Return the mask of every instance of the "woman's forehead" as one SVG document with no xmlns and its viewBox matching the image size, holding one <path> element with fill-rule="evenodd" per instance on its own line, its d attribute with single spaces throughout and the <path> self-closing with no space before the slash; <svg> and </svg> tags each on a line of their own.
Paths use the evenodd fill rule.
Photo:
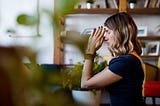
<svg viewBox="0 0 160 106">
<path fill-rule="evenodd" d="M 105 31 L 111 31 L 111 29 L 110 29 L 106 26 L 103 27 L 107 30 Z"/>
</svg>

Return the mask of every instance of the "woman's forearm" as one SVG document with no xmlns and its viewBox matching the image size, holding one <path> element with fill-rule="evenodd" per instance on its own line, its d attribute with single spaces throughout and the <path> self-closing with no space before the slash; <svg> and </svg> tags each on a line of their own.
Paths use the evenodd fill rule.
<svg viewBox="0 0 160 106">
<path fill-rule="evenodd" d="M 81 84 L 81 88 L 88 88 L 87 84 L 89 79 L 93 76 L 93 70 L 92 72 L 93 68 L 93 60 L 89 59 L 85 59 L 85 60 L 82 72 Z"/>
<path fill-rule="evenodd" d="M 85 56 L 85 60 L 83 68 L 82 76 L 81 81 L 81 87 L 84 88 L 89 88 L 89 80 L 93 75 L 93 68 L 94 58 L 96 54 L 96 52 L 102 45 L 104 39 L 105 27 L 104 29 L 101 25 L 101 27 L 99 27 L 96 29 L 94 29 L 90 37 L 89 38 L 88 45 Z"/>
</svg>

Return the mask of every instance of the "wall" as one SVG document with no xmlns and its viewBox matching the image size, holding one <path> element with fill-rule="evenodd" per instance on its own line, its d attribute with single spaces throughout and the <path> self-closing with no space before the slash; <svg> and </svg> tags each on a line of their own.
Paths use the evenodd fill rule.
<svg viewBox="0 0 160 106">
<path fill-rule="evenodd" d="M 37 2 L 38 0 L 25 0 L 21 1 L 17 0 L 0 0 L 0 45 L 3 46 L 19 45 L 23 46 L 27 46 L 31 48 L 35 51 L 37 52 L 37 60 L 39 64 L 46 63 L 53 63 L 53 29 L 50 18 L 48 15 L 43 12 L 43 9 L 46 9 L 50 11 L 53 11 L 54 5 L 54 1 L 52 0 L 39 0 L 39 1 L 40 21 L 40 26 L 39 28 L 40 32 L 39 32 L 41 36 L 39 37 L 36 36 L 37 34 L 36 26 L 31 27 L 27 27 L 22 25 L 19 25 L 16 21 L 18 15 L 24 13 L 30 15 L 36 16 L 37 14 Z M 13 30 L 16 32 L 14 33 L 10 33 L 6 31 L 8 30 Z M 29 62 L 25 60 L 24 62 Z"/>
</svg>

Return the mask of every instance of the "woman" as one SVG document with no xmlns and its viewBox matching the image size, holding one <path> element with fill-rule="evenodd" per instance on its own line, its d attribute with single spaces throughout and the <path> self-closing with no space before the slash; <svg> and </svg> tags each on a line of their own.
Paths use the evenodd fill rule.
<svg viewBox="0 0 160 106">
<path fill-rule="evenodd" d="M 94 29 L 89 39 L 88 46 L 87 51 L 86 49 L 85 59 L 82 76 L 81 81 L 81 87 L 86 89 L 99 88 L 106 87 L 108 90 L 110 94 L 110 106 L 143 106 L 144 104 L 142 94 L 142 88 L 144 76 L 143 69 L 142 60 L 140 56 L 141 52 L 141 48 L 140 44 L 137 39 L 137 27 L 134 21 L 130 15 L 124 12 L 122 12 L 114 15 L 110 17 L 105 21 L 104 26 L 106 27 L 99 27 L 96 29 Z M 101 47 L 103 42 L 106 42 L 108 46 L 108 50 L 112 53 L 113 59 L 109 62 L 109 66 L 107 67 L 99 73 L 95 75 L 92 74 L 94 57 L 95 55 L 97 50 Z"/>
</svg>

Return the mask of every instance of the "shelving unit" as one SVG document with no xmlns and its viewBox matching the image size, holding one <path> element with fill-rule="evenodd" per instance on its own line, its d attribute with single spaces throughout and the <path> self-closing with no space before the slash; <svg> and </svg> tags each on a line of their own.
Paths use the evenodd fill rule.
<svg viewBox="0 0 160 106">
<path fill-rule="evenodd" d="M 155 40 L 160 41 L 160 36 L 152 35 L 148 36 L 139 36 L 138 39 L 141 40 L 152 40 L 157 41 Z"/>
<path fill-rule="evenodd" d="M 127 9 L 127 12 L 131 14 L 138 14 L 143 15 L 141 14 L 152 15 L 160 15 L 160 8 L 136 8 L 132 9 Z"/>
<path fill-rule="evenodd" d="M 74 9 L 76 10 L 72 13 L 75 14 L 112 14 L 117 13 L 120 11 L 118 9 L 112 8 L 97 8 L 99 9 L 95 8 L 93 9 Z"/>
<path fill-rule="evenodd" d="M 140 57 L 145 58 L 158 58 L 160 55 L 143 55 Z"/>
<path fill-rule="evenodd" d="M 119 9 L 113 8 L 98 8 L 88 9 L 85 8 L 81 9 L 75 9 L 74 12 L 70 13 L 73 14 L 112 14 L 120 12 L 119 11 Z M 131 14 L 141 14 L 141 15 L 143 14 L 150 15 L 148 14 L 153 15 L 159 15 L 160 13 L 160 8 L 135 8 L 133 9 L 127 9 L 127 12 Z"/>
<path fill-rule="evenodd" d="M 76 9 L 71 13 L 65 13 L 68 14 L 114 14 L 120 12 L 127 12 L 131 14 L 144 15 L 160 15 L 160 8 L 137 8 L 131 9 L 127 8 L 127 0 L 119 0 L 119 7 L 118 9 L 114 8 L 101 8 L 85 9 L 87 8 Z M 58 36 L 55 36 L 54 51 L 54 63 L 57 64 L 63 64 L 63 54 L 64 56 L 63 51 L 64 44 L 61 40 L 60 35 L 61 30 L 57 31 L 53 34 L 58 34 Z M 160 42 L 160 36 L 159 36 L 153 35 L 155 36 L 144 36 L 140 37 L 139 35 L 138 39 L 141 40 L 159 40 Z M 142 56 L 142 57 L 148 58 L 153 57 L 157 57 L 160 55 L 155 56 L 151 56 L 146 55 Z M 62 24 L 62 28 L 59 29 L 63 30 L 64 28 L 64 27 Z M 56 6 L 56 1 L 58 0 L 55 0 L 55 4 Z"/>
</svg>

